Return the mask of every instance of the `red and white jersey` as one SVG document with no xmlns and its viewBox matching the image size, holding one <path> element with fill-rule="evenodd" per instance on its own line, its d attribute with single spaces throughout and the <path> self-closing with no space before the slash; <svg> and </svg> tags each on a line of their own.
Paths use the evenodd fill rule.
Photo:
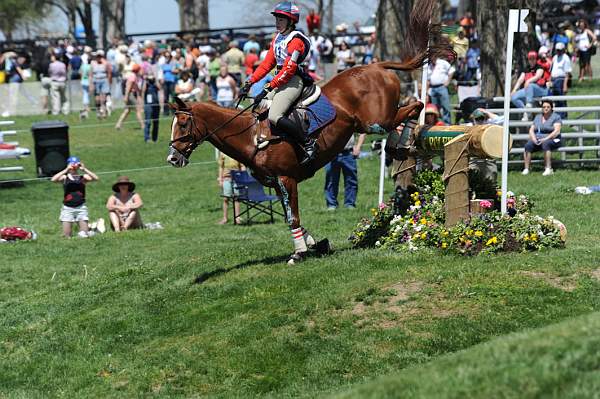
<svg viewBox="0 0 600 399">
<path fill-rule="evenodd" d="M 254 73 L 249 79 L 251 83 L 256 83 L 269 73 L 273 68 L 277 67 L 280 71 L 270 83 L 271 87 L 276 88 L 288 82 L 296 73 L 299 66 L 309 54 L 311 45 L 310 40 L 305 35 L 298 31 L 294 31 L 286 35 L 278 34 L 273 40 L 266 57 Z"/>
</svg>

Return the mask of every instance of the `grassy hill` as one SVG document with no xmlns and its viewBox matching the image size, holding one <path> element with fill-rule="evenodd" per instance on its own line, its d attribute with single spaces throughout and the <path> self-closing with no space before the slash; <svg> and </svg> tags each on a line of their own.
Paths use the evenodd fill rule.
<svg viewBox="0 0 600 399">
<path fill-rule="evenodd" d="M 0 398 L 71 397 L 314 397 L 345 393 L 360 397 L 381 384 L 382 395 L 398 396 L 399 388 L 430 380 L 415 396 L 435 395 L 434 384 L 446 384 L 446 396 L 490 397 L 496 385 L 512 387 L 505 396 L 533 397 L 559 395 L 558 381 L 576 381 L 583 390 L 568 391 L 572 396 L 594 394 L 597 344 L 595 337 L 585 338 L 585 328 L 598 324 L 598 315 L 571 319 L 600 310 L 598 229 L 594 217 L 600 197 L 574 195 L 566 190 L 575 186 L 599 184 L 596 170 L 561 170 L 546 179 L 537 171 L 526 178 L 514 172 L 509 175 L 510 190 L 531 195 L 541 215 L 553 215 L 565 223 L 570 233 L 566 250 L 467 258 L 425 252 L 403 255 L 377 250 L 351 250 L 346 239 L 356 222 L 376 205 L 378 159 L 360 159 L 358 209 L 326 212 L 322 191 L 324 179 L 322 171 L 300 187 L 303 224 L 318 238 L 329 237 L 336 251 L 332 256 L 311 259 L 293 268 L 283 262 L 292 249 L 285 223 L 217 226 L 221 206 L 212 146 L 201 146 L 191 158 L 196 164 L 180 170 L 165 166 L 170 120 L 163 120 L 159 145 L 144 144 L 141 131 L 133 129 L 134 123 L 119 132 L 94 120 L 81 122 L 69 116 L 71 148 L 102 180 L 88 186 L 88 204 L 92 218 L 107 217 L 104 206 L 117 175 L 126 174 L 136 183 L 145 203 L 142 215 L 146 222 L 160 221 L 166 229 L 103 234 L 89 239 L 61 239 L 58 218 L 62 196 L 62 186 L 45 181 L 28 181 L 24 188 L 0 189 L 1 225 L 20 225 L 35 229 L 41 237 L 35 242 L 0 245 Z M 547 379 L 537 367 L 542 363 L 552 368 L 553 358 L 562 359 Z M 513 372 L 504 380 L 500 371 L 515 364 L 530 371 Z M 37 118 L 18 118 L 17 129 L 28 129 Z M 403 371 L 398 376 L 360 388 L 364 382 Z M 530 390 L 515 388 L 540 377 L 546 378 Z M 34 177 L 34 158 L 24 160 L 28 177 Z M 580 369 L 565 367 L 573 358 L 586 360 Z M 200 285 L 194 282 L 199 274 L 216 271 Z M 22 133 L 18 140 L 32 148 L 30 133 Z M 470 381 L 461 392 L 452 387 L 467 377 Z M 531 344 L 547 337 L 539 351 Z M 497 337 L 521 331 L 514 339 Z M 534 330 L 560 322 L 564 323 L 538 332 Z M 464 362 L 472 367 L 463 372 Z"/>
</svg>

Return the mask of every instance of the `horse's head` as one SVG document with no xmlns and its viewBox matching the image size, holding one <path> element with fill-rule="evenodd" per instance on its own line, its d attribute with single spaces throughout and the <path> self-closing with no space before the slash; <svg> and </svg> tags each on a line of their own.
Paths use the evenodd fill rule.
<svg viewBox="0 0 600 399">
<path fill-rule="evenodd" d="M 202 140 L 200 132 L 197 128 L 191 109 L 187 104 L 180 99 L 176 97 L 174 105 L 170 105 L 175 112 L 175 116 L 172 123 L 171 132 L 171 137 L 169 153 L 166 161 L 175 167 L 185 167 L 189 162 L 189 157 L 196 147 L 200 144 Z"/>
</svg>

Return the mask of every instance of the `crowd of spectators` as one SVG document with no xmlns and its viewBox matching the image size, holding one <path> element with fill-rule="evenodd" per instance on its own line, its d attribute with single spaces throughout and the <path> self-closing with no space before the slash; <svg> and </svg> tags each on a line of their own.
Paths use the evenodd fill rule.
<svg viewBox="0 0 600 399">
<path fill-rule="evenodd" d="M 177 96 L 186 101 L 205 100 L 209 99 L 227 107 L 232 105 L 239 86 L 255 69 L 265 57 L 273 36 L 269 34 L 251 34 L 247 37 L 234 40 L 224 37 L 219 44 L 201 45 L 195 39 L 168 41 L 115 41 L 104 49 L 95 49 L 67 40 L 61 40 L 45 49 L 39 54 L 18 54 L 12 51 L 4 53 L 0 58 L 0 83 L 18 83 L 32 79 L 32 70 L 42 85 L 41 102 L 44 111 L 56 115 L 62 112 L 66 114 L 72 109 L 81 109 L 81 118 L 88 118 L 90 111 L 96 111 L 98 118 L 105 118 L 112 112 L 116 86 L 127 107 L 115 127 L 119 129 L 131 110 L 136 114 L 139 123 L 147 130 L 147 121 L 155 119 L 157 105 L 165 116 L 171 112 L 168 104 Z M 313 10 L 307 17 L 308 33 L 312 46 L 306 65 L 312 76 L 319 78 L 326 75 L 324 63 L 335 64 L 339 72 L 358 64 L 373 62 L 374 35 L 359 34 L 360 25 L 354 24 L 356 32 L 350 33 L 346 24 L 336 26 L 336 38 L 330 38 L 320 32 L 320 18 Z M 82 104 L 69 104 L 67 93 L 69 82 L 81 83 Z M 268 81 L 268 77 L 257 84 L 254 92 L 259 92 Z"/>
</svg>

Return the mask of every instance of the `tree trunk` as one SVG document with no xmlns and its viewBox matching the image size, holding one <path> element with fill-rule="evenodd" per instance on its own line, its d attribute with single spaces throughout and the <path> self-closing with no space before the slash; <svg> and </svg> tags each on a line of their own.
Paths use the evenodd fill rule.
<svg viewBox="0 0 600 399">
<path fill-rule="evenodd" d="M 531 49 L 537 50 L 539 44 L 536 39 L 534 28 L 539 5 L 537 0 L 477 0 L 476 5 L 477 9 L 476 20 L 477 30 L 480 40 L 479 46 L 481 51 L 480 62 L 482 78 L 482 96 L 491 97 L 504 94 L 504 82 L 506 55 L 508 20 L 509 9 L 529 9 L 530 13 L 526 21 L 528 26 L 528 33 L 515 34 L 513 57 L 513 69 L 515 73 L 525 64 L 527 51 Z"/>
<path fill-rule="evenodd" d="M 407 28 L 409 24 L 410 16 L 413 6 L 414 0 L 404 0 L 400 1 L 394 0 L 380 0 L 377 12 L 377 24 L 376 28 L 377 32 L 376 53 L 381 60 L 400 60 L 402 57 L 403 41 L 407 36 Z"/>
<path fill-rule="evenodd" d="M 334 0 L 329 0 L 329 2 L 327 12 L 328 32 L 330 33 L 334 32 Z"/>
<path fill-rule="evenodd" d="M 179 6 L 180 26 L 180 30 L 204 30 L 209 29 L 209 15 L 208 0 L 178 0 Z"/>
<path fill-rule="evenodd" d="M 458 6 L 457 9 L 457 19 L 458 19 L 462 18 L 465 14 L 468 11 L 472 13 L 472 15 L 476 15 L 476 2 L 473 0 L 459 0 Z"/>
<path fill-rule="evenodd" d="M 100 47 L 107 48 L 113 41 L 120 40 L 125 38 L 125 0 L 100 0 Z"/>
<path fill-rule="evenodd" d="M 76 36 L 77 16 L 76 5 L 72 3 L 68 5 L 68 14 L 67 14 L 69 22 L 69 32 L 73 37 L 77 37 Z"/>
<path fill-rule="evenodd" d="M 83 5 L 83 10 L 79 6 L 78 13 L 83 25 L 86 37 L 86 44 L 94 49 L 96 46 L 96 40 L 95 33 L 93 29 L 93 24 L 92 7 L 91 0 L 84 0 Z"/>
</svg>

